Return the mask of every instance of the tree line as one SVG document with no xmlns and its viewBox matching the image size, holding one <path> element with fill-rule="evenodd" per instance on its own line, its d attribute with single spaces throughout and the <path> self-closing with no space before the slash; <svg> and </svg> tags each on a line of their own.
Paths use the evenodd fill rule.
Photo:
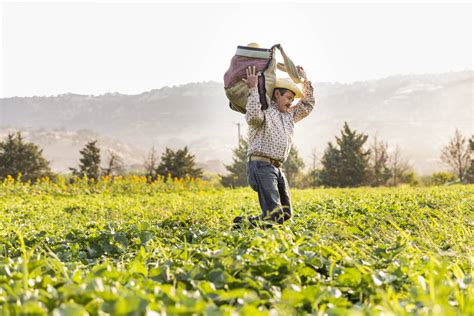
<svg viewBox="0 0 474 316">
<path fill-rule="evenodd" d="M 418 180 L 414 171 L 408 162 L 402 155 L 398 145 L 389 155 L 388 144 L 378 139 L 376 134 L 371 144 L 367 144 L 369 136 L 351 129 L 345 122 L 339 135 L 335 137 L 335 142 L 329 142 L 320 160 L 321 167 L 316 167 L 316 152 L 312 153 L 313 165 L 307 172 L 303 171 L 305 166 L 295 146 L 291 148 L 289 156 L 283 167 L 288 180 L 292 186 L 303 188 L 324 186 L 329 187 L 389 186 L 396 186 L 403 183 L 418 184 Z M 474 135 L 468 141 L 457 129 L 455 134 L 447 145 L 443 147 L 440 158 L 450 168 L 451 172 L 436 172 L 429 178 L 429 184 L 443 184 L 451 182 L 474 183 L 474 161 L 471 157 L 474 150 Z M 241 139 L 238 147 L 234 149 L 232 164 L 225 166 L 229 173 L 221 178 L 224 186 L 238 187 L 247 185 L 246 173 L 247 161 L 247 139 Z"/>
<path fill-rule="evenodd" d="M 402 156 L 398 146 L 389 154 L 388 144 L 382 141 L 375 135 L 372 142 L 368 144 L 369 135 L 352 130 L 346 122 L 333 143 L 329 141 L 320 160 L 314 151 L 312 155 L 313 164 L 307 171 L 296 147 L 292 146 L 287 160 L 282 166 L 291 185 L 298 188 L 320 187 L 396 186 L 402 183 L 417 184 L 418 179 L 408 161 Z M 11 176 L 24 181 L 34 181 L 43 177 L 54 178 L 54 174 L 49 167 L 49 162 L 42 156 L 42 150 L 36 144 L 25 142 L 20 132 L 8 135 L 4 141 L 0 142 L 0 180 Z M 451 182 L 474 183 L 474 161 L 471 156 L 474 151 L 474 135 L 468 140 L 457 130 L 448 144 L 442 148 L 440 159 L 450 168 L 451 172 L 435 172 L 430 178 L 430 184 L 442 184 Z M 159 177 L 168 178 L 200 178 L 204 175 L 202 169 L 196 166 L 195 157 L 186 147 L 174 151 L 167 147 L 160 157 L 153 146 L 143 163 L 143 174 L 152 182 Z M 113 151 L 109 151 L 105 161 L 105 167 L 101 167 L 102 159 L 96 139 L 86 144 L 80 152 L 79 166 L 70 168 L 73 177 L 97 179 L 103 176 L 114 176 L 126 174 L 121 156 Z M 238 145 L 233 151 L 233 159 L 231 164 L 225 166 L 228 172 L 226 175 L 220 175 L 220 183 L 226 187 L 247 187 L 247 152 L 248 144 L 246 138 L 241 138 Z M 315 164 L 319 159 L 320 165 Z"/>
<path fill-rule="evenodd" d="M 18 179 L 22 181 L 33 181 L 45 177 L 54 178 L 55 174 L 51 170 L 48 161 L 43 157 L 42 150 L 36 145 L 32 143 L 24 141 L 20 132 L 15 134 L 9 134 L 3 142 L 0 142 L 0 181 L 10 176 Z M 198 178 L 202 177 L 202 170 L 195 166 L 194 156 L 189 151 L 187 147 L 183 148 L 175 151 L 167 148 L 160 158 L 153 147 L 144 163 L 145 174 L 150 181 L 154 181 L 160 176 L 166 178 Z M 113 151 L 109 151 L 106 161 L 105 167 L 101 167 L 102 160 L 99 147 L 96 140 L 92 140 L 86 144 L 80 152 L 79 164 L 77 168 L 73 167 L 69 168 L 73 178 L 84 178 L 96 180 L 104 176 L 117 176 L 125 174 L 125 170 L 121 156 L 117 153 Z"/>
</svg>

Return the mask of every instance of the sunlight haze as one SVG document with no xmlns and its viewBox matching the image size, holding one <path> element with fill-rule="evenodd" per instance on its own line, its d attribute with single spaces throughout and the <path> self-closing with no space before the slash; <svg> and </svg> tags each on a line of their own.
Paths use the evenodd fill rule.
<svg viewBox="0 0 474 316">
<path fill-rule="evenodd" d="M 126 94 L 136 94 L 165 86 L 179 85 L 191 82 L 221 81 L 237 46 L 256 41 L 264 48 L 280 42 L 294 62 L 305 67 L 310 78 L 316 82 L 335 82 L 350 83 L 354 81 L 376 79 L 399 74 L 416 74 L 468 70 L 472 69 L 472 3 L 380 3 L 341 3 L 259 4 L 240 3 L 227 4 L 213 3 L 58 3 L 2 2 L 2 80 L 0 97 L 56 95 L 66 93 L 90 94 L 94 95 L 115 92 Z"/>
</svg>

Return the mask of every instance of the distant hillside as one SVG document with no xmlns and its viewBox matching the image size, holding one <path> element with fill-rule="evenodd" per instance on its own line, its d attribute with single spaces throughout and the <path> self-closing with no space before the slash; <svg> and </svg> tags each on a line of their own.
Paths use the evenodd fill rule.
<svg viewBox="0 0 474 316">
<path fill-rule="evenodd" d="M 231 161 L 232 149 L 237 143 L 237 123 L 241 123 L 243 135 L 246 127 L 243 115 L 229 110 L 221 82 L 189 83 L 175 87 L 166 87 L 134 95 L 111 93 L 99 96 L 68 94 L 47 97 L 13 98 L 0 99 L 0 128 L 22 129 L 51 131 L 55 129 L 68 133 L 86 129 L 105 137 L 124 144 L 130 144 L 130 161 L 134 161 L 153 145 L 161 152 L 166 147 L 176 148 L 188 145 L 203 166 L 217 160 L 227 163 Z M 377 132 L 379 137 L 393 147 L 398 144 L 404 156 L 412 162 L 418 172 L 427 173 L 443 168 L 438 161 L 440 148 L 446 143 L 458 127 L 466 136 L 473 133 L 473 71 L 436 74 L 394 76 L 382 79 L 349 84 L 313 82 L 316 90 L 317 106 L 311 115 L 296 126 L 295 141 L 304 160 L 309 164 L 310 154 L 314 148 L 321 155 L 328 141 L 332 141 L 346 120 L 351 127 L 373 136 Z M 59 163 L 68 150 L 77 151 L 72 145 L 53 158 Z M 46 155 L 49 151 L 48 146 L 56 146 L 53 139 L 44 145 Z"/>
</svg>

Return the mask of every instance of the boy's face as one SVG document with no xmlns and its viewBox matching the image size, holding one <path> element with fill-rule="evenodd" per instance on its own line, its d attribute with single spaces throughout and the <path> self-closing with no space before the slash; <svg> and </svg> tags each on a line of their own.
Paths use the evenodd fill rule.
<svg viewBox="0 0 474 316">
<path fill-rule="evenodd" d="M 275 93 L 275 101 L 277 105 L 278 110 L 281 112 L 289 112 L 289 108 L 290 108 L 294 99 L 295 94 L 289 90 L 285 90 L 284 94 L 280 94 L 280 91 L 276 90 Z"/>
</svg>

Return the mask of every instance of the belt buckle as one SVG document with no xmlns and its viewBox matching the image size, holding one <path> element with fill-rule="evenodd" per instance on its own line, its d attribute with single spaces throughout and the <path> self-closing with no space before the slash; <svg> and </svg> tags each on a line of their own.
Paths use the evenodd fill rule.
<svg viewBox="0 0 474 316">
<path fill-rule="evenodd" d="M 281 166 L 280 162 L 276 160 L 270 159 L 271 164 L 278 168 L 282 167 Z"/>
</svg>

